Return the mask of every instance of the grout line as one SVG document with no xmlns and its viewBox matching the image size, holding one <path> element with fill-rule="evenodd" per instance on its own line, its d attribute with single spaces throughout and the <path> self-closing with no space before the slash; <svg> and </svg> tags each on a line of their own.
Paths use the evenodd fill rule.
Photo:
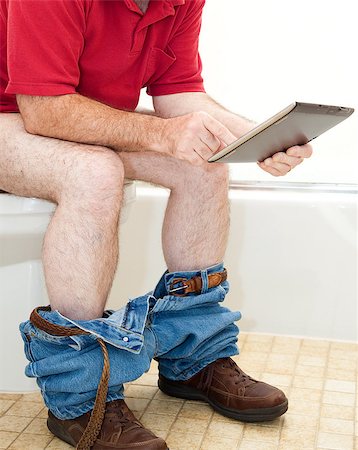
<svg viewBox="0 0 358 450">
<path fill-rule="evenodd" d="M 323 399 L 325 388 L 324 390 L 326 380 L 327 378 L 328 367 L 330 351 L 331 351 L 332 343 L 330 340 L 329 343 L 326 359 L 326 362 L 323 377 L 323 385 L 321 390 L 320 403 L 320 409 L 318 418 L 318 422 L 316 431 L 316 435 L 315 442 L 316 448 L 318 448 L 318 443 L 319 431 L 321 427 L 321 418 L 322 420 L 321 413 L 323 405 Z"/>
<path fill-rule="evenodd" d="M 203 442 L 204 442 L 206 436 L 206 432 L 207 432 L 212 422 L 214 414 L 214 409 L 212 409 L 212 412 L 210 417 L 208 421 L 208 423 L 205 429 L 201 441 L 200 439 L 199 450 L 201 450 Z M 210 404 L 209 407 L 211 407 Z"/>
</svg>

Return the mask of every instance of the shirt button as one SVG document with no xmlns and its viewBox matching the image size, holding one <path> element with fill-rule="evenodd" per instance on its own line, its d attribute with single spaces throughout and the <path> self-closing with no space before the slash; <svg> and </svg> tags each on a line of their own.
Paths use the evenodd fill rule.
<svg viewBox="0 0 358 450">
<path fill-rule="evenodd" d="M 125 336 L 124 338 L 123 336 L 123 341 L 128 342 L 129 338 Z"/>
</svg>

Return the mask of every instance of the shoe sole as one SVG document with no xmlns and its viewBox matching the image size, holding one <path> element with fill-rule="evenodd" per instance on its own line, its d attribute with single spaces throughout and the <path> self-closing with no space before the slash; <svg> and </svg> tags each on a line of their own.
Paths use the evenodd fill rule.
<svg viewBox="0 0 358 450">
<path fill-rule="evenodd" d="M 221 406 L 211 401 L 208 397 L 198 390 L 187 386 L 181 386 L 171 384 L 169 380 L 158 379 L 158 388 L 164 393 L 170 396 L 177 397 L 189 400 L 198 400 L 208 402 L 214 410 L 227 417 L 232 418 L 244 422 L 261 422 L 273 420 L 285 413 L 288 408 L 288 400 L 274 407 L 269 408 L 251 409 L 240 411 L 229 409 Z"/>
</svg>

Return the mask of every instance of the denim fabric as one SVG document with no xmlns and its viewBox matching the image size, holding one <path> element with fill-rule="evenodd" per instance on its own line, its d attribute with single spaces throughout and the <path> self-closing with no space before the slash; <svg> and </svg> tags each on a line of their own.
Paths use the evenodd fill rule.
<svg viewBox="0 0 358 450">
<path fill-rule="evenodd" d="M 187 272 L 165 273 L 153 292 L 129 301 L 126 306 L 117 311 L 107 311 L 103 318 L 87 321 L 76 321 L 66 318 L 57 311 L 40 311 L 41 315 L 50 322 L 67 327 L 80 328 L 91 333 L 90 335 L 63 337 L 54 336 L 38 329 L 28 321 L 21 323 L 20 330 L 24 342 L 26 358 L 30 361 L 25 370 L 27 376 L 36 378 L 47 406 L 59 419 L 68 419 L 77 417 L 92 409 L 103 366 L 103 356 L 96 337 L 102 338 L 107 344 L 110 360 L 110 377 L 107 401 L 123 398 L 123 384 L 135 380 L 149 369 L 152 358 L 158 359 L 160 372 L 167 378 L 181 380 L 188 379 L 210 363 L 221 357 L 231 356 L 238 353 L 237 342 L 238 327 L 233 323 L 241 317 L 240 312 L 232 312 L 221 305 L 229 288 L 228 281 L 214 288 L 208 289 L 208 274 L 223 270 L 223 265 L 219 264 L 203 270 Z M 202 293 L 179 297 L 169 293 L 170 285 L 173 279 L 180 278 L 189 279 L 200 274 L 203 281 Z M 174 286 L 179 294 L 182 283 Z"/>
</svg>

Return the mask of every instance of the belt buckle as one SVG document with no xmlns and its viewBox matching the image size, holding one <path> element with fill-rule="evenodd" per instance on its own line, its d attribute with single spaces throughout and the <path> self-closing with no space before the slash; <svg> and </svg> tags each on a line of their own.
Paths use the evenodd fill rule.
<svg viewBox="0 0 358 450">
<path fill-rule="evenodd" d="M 185 278 L 176 278 L 171 281 L 170 286 L 168 290 L 169 295 L 170 294 L 174 292 L 177 292 L 181 290 L 184 290 L 189 287 L 187 284 L 184 284 L 185 280 L 186 281 L 188 280 Z M 172 286 L 178 283 L 182 283 L 184 285 L 174 288 Z M 184 294 L 178 294 L 181 295 L 185 295 L 185 291 Z"/>
</svg>

